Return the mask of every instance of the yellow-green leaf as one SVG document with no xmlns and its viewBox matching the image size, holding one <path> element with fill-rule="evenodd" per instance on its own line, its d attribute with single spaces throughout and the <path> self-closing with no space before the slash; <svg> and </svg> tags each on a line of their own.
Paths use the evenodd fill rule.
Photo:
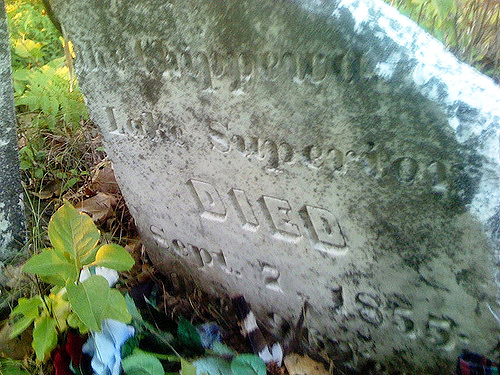
<svg viewBox="0 0 500 375">
<path fill-rule="evenodd" d="M 117 320 L 127 324 L 131 322 L 132 318 L 128 311 L 125 299 L 123 295 L 116 289 L 110 289 L 108 297 L 109 304 L 102 319 L 108 319 L 106 318 Z"/>
<path fill-rule="evenodd" d="M 135 261 L 125 248 L 119 245 L 115 244 L 105 244 L 100 247 L 97 252 L 95 258 L 93 265 L 105 267 L 113 269 L 119 271 L 126 271 L 130 269 L 134 265 Z"/>
<path fill-rule="evenodd" d="M 97 228 L 89 216 L 78 211 L 69 203 L 65 202 L 63 206 L 57 210 L 50 220 L 48 230 L 49 238 L 54 248 L 61 252 L 66 253 L 77 263 L 78 268 L 85 264 L 84 260 L 87 261 L 95 256 L 96 246 L 99 240 L 100 234 Z"/>
<path fill-rule="evenodd" d="M 23 267 L 23 271 L 41 276 L 54 276 L 59 277 L 64 280 L 69 280 L 76 281 L 79 269 L 76 268 L 76 265 L 61 257 L 54 250 L 49 248 L 44 250 L 39 254 L 32 256 Z"/>
<path fill-rule="evenodd" d="M 57 326 L 60 331 L 65 331 L 67 328 L 67 323 L 66 321 L 70 312 L 70 305 L 68 301 L 64 299 L 62 294 L 58 294 L 50 293 L 49 299 L 51 306 L 52 316 L 56 319 Z"/>
<path fill-rule="evenodd" d="M 196 375 L 197 373 L 196 367 L 194 365 L 187 361 L 183 359 L 181 359 L 181 375 Z"/>
<path fill-rule="evenodd" d="M 35 42 L 31 39 L 27 39 L 23 40 L 19 39 L 15 41 L 14 49 L 15 53 L 19 56 L 23 58 L 28 58 L 36 56 L 38 51 L 40 50 L 42 46 L 42 42 Z"/>
<path fill-rule="evenodd" d="M 51 351 L 55 348 L 57 344 L 57 340 L 56 321 L 52 318 L 48 316 L 43 316 L 36 320 L 35 321 L 35 326 L 33 332 L 33 339 L 32 346 L 35 351 L 37 359 L 43 363 L 48 357 Z"/>
<path fill-rule="evenodd" d="M 107 281 L 104 277 L 97 275 L 93 275 L 89 278 L 80 284 L 71 283 L 66 286 L 68 297 L 72 307 L 73 311 L 77 314 L 79 319 L 90 329 L 96 331 L 101 331 L 101 321 L 108 305 L 110 289 Z"/>
</svg>

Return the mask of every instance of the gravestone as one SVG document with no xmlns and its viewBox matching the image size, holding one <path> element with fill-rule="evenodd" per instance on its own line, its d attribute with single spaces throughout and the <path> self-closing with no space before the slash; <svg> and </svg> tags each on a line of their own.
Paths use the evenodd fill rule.
<svg viewBox="0 0 500 375">
<path fill-rule="evenodd" d="M 294 323 L 306 301 L 309 306 L 306 321 L 309 343 L 323 349 L 333 358 L 358 367 L 370 359 L 395 363 L 409 372 L 449 372 L 451 364 L 463 347 L 492 356 L 500 338 L 497 316 L 500 180 L 500 88 L 444 50 L 442 45 L 396 11 L 378 0 L 351 1 L 311 0 L 227 0 L 193 1 L 51 0 L 52 7 L 75 46 L 77 73 L 92 116 L 100 128 L 120 186 L 152 259 L 165 273 L 194 276 L 207 291 L 244 295 L 264 324 L 274 327 L 284 320 Z"/>
<path fill-rule="evenodd" d="M 17 140 L 17 133 L 14 104 L 9 37 L 4 3 L 3 0 L 0 4 L 0 261 L 3 262 L 11 259 L 19 255 L 19 250 L 23 244 L 25 223 L 23 200 L 23 189 L 21 184 Z"/>
</svg>

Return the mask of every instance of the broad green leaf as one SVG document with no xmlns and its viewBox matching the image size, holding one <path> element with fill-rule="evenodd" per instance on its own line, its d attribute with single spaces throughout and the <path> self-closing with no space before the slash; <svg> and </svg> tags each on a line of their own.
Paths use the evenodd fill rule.
<svg viewBox="0 0 500 375">
<path fill-rule="evenodd" d="M 208 375 L 232 375 L 231 364 L 227 361 L 221 358 L 213 357 L 204 357 L 193 362 L 192 364 L 196 367 L 196 371 L 197 375 L 201 375 L 206 373 Z"/>
<path fill-rule="evenodd" d="M 181 359 L 181 375 L 196 375 L 197 373 L 196 367 L 192 364 L 184 359 Z"/>
<path fill-rule="evenodd" d="M 3 375 L 30 375 L 29 373 L 20 367 L 12 364 L 8 364 L 6 365 L 1 367 L 0 369 L 0 373 Z"/>
<path fill-rule="evenodd" d="M 48 316 L 43 316 L 35 321 L 35 326 L 33 332 L 33 339 L 32 346 L 36 354 L 37 360 L 44 362 L 48 357 L 51 351 L 55 348 L 57 344 L 57 340 L 56 321 L 52 318 Z"/>
<path fill-rule="evenodd" d="M 190 348 L 194 349 L 198 351 L 203 351 L 204 349 L 202 345 L 201 339 L 199 334 L 194 325 L 187 320 L 181 316 L 179 320 L 177 331 L 177 337 L 180 342 L 184 345 Z"/>
<path fill-rule="evenodd" d="M 31 325 L 31 324 L 35 319 L 37 317 L 30 317 L 22 316 L 21 318 L 17 319 L 17 321 L 13 324 L 12 329 L 9 335 L 9 338 L 12 339 L 20 334 Z"/>
<path fill-rule="evenodd" d="M 79 212 L 69 203 L 65 201 L 65 204 L 57 210 L 55 214 L 51 217 L 48 228 L 49 239 L 55 249 L 63 253 L 67 253 L 76 262 L 78 267 L 84 265 L 87 261 L 95 256 L 96 246 L 99 240 L 100 234 L 97 228 L 89 216 Z"/>
<path fill-rule="evenodd" d="M 231 369 L 234 375 L 266 375 L 267 372 L 265 363 L 261 358 L 256 355 L 250 354 L 241 354 L 236 356 L 231 363 Z"/>
<path fill-rule="evenodd" d="M 41 253 L 33 256 L 27 261 L 23 267 L 23 271 L 41 276 L 56 276 L 64 280 L 69 280 L 76 281 L 79 269 L 77 269 L 75 264 L 70 262 L 63 258 L 63 259 L 52 249 L 48 248 L 43 250 Z"/>
<path fill-rule="evenodd" d="M 30 326 L 33 321 L 39 316 L 39 308 L 42 306 L 43 302 L 40 296 L 36 296 L 30 299 L 24 298 L 20 298 L 18 301 L 18 305 L 13 310 L 10 315 L 11 319 L 16 320 L 12 327 L 11 333 L 9 335 L 10 339 L 11 339 L 17 336 Z M 19 315 L 22 315 L 16 319 L 15 317 Z"/>
<path fill-rule="evenodd" d="M 132 297 L 127 293 L 124 298 L 126 303 L 127 309 L 131 315 L 135 322 L 136 321 L 142 323 L 143 319 L 139 311 L 136 306 L 134 301 Z"/>
<path fill-rule="evenodd" d="M 108 319 L 106 318 L 117 320 L 127 324 L 131 322 L 132 318 L 131 314 L 128 312 L 127 305 L 125 299 L 121 293 L 116 289 L 110 289 L 108 296 L 108 305 L 105 311 L 103 312 L 102 319 Z"/>
<path fill-rule="evenodd" d="M 40 296 L 36 296 L 29 299 L 25 298 L 19 298 L 17 306 L 13 309 L 10 315 L 12 317 L 21 314 L 25 316 L 34 316 L 38 315 L 38 308 L 42 306 L 43 302 Z"/>
<path fill-rule="evenodd" d="M 122 360 L 122 367 L 125 373 L 129 375 L 164 375 L 164 370 L 160 360 L 153 356 L 142 351 L 138 351 Z"/>
<path fill-rule="evenodd" d="M 64 287 L 66 284 L 67 280 L 65 279 L 64 279 L 58 275 L 53 275 L 51 276 L 40 276 L 40 279 L 44 282 L 48 284 Z"/>
<path fill-rule="evenodd" d="M 107 281 L 104 277 L 97 275 L 92 275 L 90 278 L 79 284 L 70 283 L 66 286 L 69 300 L 72 306 L 73 311 L 77 314 L 79 318 L 90 330 L 101 331 L 101 323 L 102 317 L 106 312 L 105 310 L 108 306 L 109 301 L 108 301 L 110 289 Z"/>
<path fill-rule="evenodd" d="M 96 253 L 95 260 L 92 265 L 105 267 L 113 269 L 119 271 L 126 271 L 130 269 L 134 265 L 135 261 L 126 249 L 119 245 L 115 244 L 105 244 L 100 247 Z"/>
</svg>

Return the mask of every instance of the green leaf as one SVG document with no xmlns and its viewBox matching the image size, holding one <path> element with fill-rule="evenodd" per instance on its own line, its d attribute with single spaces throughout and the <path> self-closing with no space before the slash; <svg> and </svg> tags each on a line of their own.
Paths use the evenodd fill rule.
<svg viewBox="0 0 500 375">
<path fill-rule="evenodd" d="M 67 259 L 61 258 L 57 252 L 49 248 L 43 250 L 41 253 L 33 256 L 27 261 L 23 268 L 24 272 L 35 274 L 41 276 L 57 276 L 64 280 L 69 280 L 76 281 L 79 269 L 77 269 L 74 263 L 70 263 Z"/>
<path fill-rule="evenodd" d="M 194 365 L 187 361 L 183 359 L 181 359 L 181 375 L 196 375 L 197 373 L 196 367 Z"/>
<path fill-rule="evenodd" d="M 0 373 L 3 375 L 30 375 L 29 373 L 18 366 L 11 364 L 7 364 L 9 365 L 2 366 L 2 368 L 0 368 Z"/>
<path fill-rule="evenodd" d="M 83 282 L 78 284 L 70 283 L 66 285 L 69 301 L 72 306 L 73 311 L 77 314 L 79 319 L 91 330 L 100 331 L 102 317 L 106 312 L 105 310 L 108 306 L 109 301 L 108 301 L 110 289 L 107 281 L 104 277 L 97 275 L 93 275 Z"/>
<path fill-rule="evenodd" d="M 30 316 L 34 314 L 38 314 L 38 308 L 43 305 L 43 301 L 40 296 L 36 296 L 29 299 L 23 297 L 18 299 L 18 304 L 12 311 L 10 315 L 12 317 L 21 314 L 26 316 Z"/>
<path fill-rule="evenodd" d="M 206 373 L 208 375 L 232 375 L 231 364 L 227 361 L 221 358 L 213 357 L 204 357 L 193 362 L 193 364 L 196 368 L 196 373 L 199 375 Z"/>
<path fill-rule="evenodd" d="M 143 319 L 139 311 L 136 306 L 132 297 L 127 293 L 124 298 L 126 303 L 127 309 L 131 315 L 134 320 L 141 323 L 143 322 Z"/>
<path fill-rule="evenodd" d="M 181 316 L 179 320 L 177 331 L 177 336 L 180 342 L 184 345 L 190 348 L 194 349 L 198 351 L 204 351 L 201 340 L 200 336 L 194 325 L 187 320 Z"/>
<path fill-rule="evenodd" d="M 135 261 L 126 249 L 119 245 L 115 244 L 105 244 L 100 247 L 96 253 L 95 260 L 92 265 L 105 267 L 113 269 L 119 271 L 128 271 L 134 265 Z"/>
<path fill-rule="evenodd" d="M 22 316 L 16 320 L 12 327 L 12 330 L 9 336 L 10 340 L 11 339 L 17 336 L 30 326 L 33 321 L 39 316 L 39 308 L 42 306 L 43 302 L 40 296 L 36 296 L 30 299 L 22 298 L 18 299 L 18 305 L 13 310 L 10 315 L 11 320 L 20 314 Z"/>
<path fill-rule="evenodd" d="M 9 335 L 9 338 L 12 339 L 22 333 L 24 330 L 28 328 L 35 319 L 37 317 L 30 317 L 24 316 L 20 318 L 12 325 L 12 330 Z"/>
<path fill-rule="evenodd" d="M 62 253 L 67 253 L 77 264 L 78 268 L 92 261 L 96 251 L 96 246 L 99 240 L 100 234 L 97 228 L 89 216 L 78 211 L 69 203 L 65 202 L 63 206 L 57 210 L 55 214 L 51 217 L 48 228 L 49 237 L 50 241 L 55 249 Z"/>
<path fill-rule="evenodd" d="M 164 375 L 164 370 L 160 360 L 153 356 L 142 351 L 138 351 L 122 360 L 122 367 L 125 373 L 129 375 Z"/>
<path fill-rule="evenodd" d="M 229 347 L 228 346 L 217 341 L 215 341 L 212 346 L 211 352 L 214 354 L 221 356 L 233 356 L 237 354 Z"/>
<path fill-rule="evenodd" d="M 48 316 L 44 316 L 35 321 L 35 327 L 33 331 L 33 339 L 32 346 L 35 351 L 37 359 L 42 362 L 46 360 L 51 351 L 55 348 L 57 344 L 57 340 L 56 321 L 52 318 Z"/>
<path fill-rule="evenodd" d="M 80 334 L 84 334 L 88 332 L 88 328 L 87 327 L 79 318 L 76 313 L 72 312 L 68 315 L 67 319 L 67 323 L 69 327 L 79 330 Z"/>
<path fill-rule="evenodd" d="M 117 320 L 127 324 L 131 322 L 132 318 L 131 314 L 127 311 L 127 305 L 125 299 L 121 293 L 116 289 L 110 289 L 109 292 L 108 299 L 109 303 L 104 313 L 103 312 L 102 320 L 107 318 Z"/>
<path fill-rule="evenodd" d="M 261 358 L 256 355 L 250 354 L 241 354 L 236 356 L 231 363 L 231 369 L 234 375 L 266 375 L 267 372 L 265 363 Z"/>
</svg>

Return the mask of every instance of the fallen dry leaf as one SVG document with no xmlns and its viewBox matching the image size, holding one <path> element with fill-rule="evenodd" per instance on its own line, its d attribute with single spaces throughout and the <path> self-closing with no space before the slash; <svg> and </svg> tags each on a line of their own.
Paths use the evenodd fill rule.
<svg viewBox="0 0 500 375">
<path fill-rule="evenodd" d="M 112 195 L 101 192 L 99 192 L 94 196 L 84 200 L 75 205 L 75 208 L 90 215 L 94 222 L 104 220 L 112 215 L 113 211 L 113 207 L 116 205 L 117 201 L 116 197 Z"/>
<path fill-rule="evenodd" d="M 58 196 L 60 193 L 63 183 L 63 182 L 59 180 L 56 180 L 49 182 L 41 191 L 37 192 L 32 192 L 32 194 L 42 200 L 48 199 L 53 197 L 54 195 Z"/>
<path fill-rule="evenodd" d="M 306 355 L 303 356 L 298 354 L 293 353 L 284 358 L 284 363 L 290 375 L 330 375 L 330 374 L 321 363 L 316 361 L 312 359 Z"/>
<path fill-rule="evenodd" d="M 114 172 L 110 162 L 106 160 L 97 165 L 96 169 L 92 178 L 92 183 L 91 187 L 94 191 L 106 193 L 116 195 L 120 195 L 120 191 L 114 175 Z"/>
<path fill-rule="evenodd" d="M 31 333 L 29 329 L 25 331 L 19 336 L 9 340 L 9 336 L 12 330 L 11 326 L 9 324 L 5 324 L 0 331 L 0 356 L 5 356 L 17 360 L 21 360 L 25 358 L 30 353 L 31 349 Z"/>
</svg>

